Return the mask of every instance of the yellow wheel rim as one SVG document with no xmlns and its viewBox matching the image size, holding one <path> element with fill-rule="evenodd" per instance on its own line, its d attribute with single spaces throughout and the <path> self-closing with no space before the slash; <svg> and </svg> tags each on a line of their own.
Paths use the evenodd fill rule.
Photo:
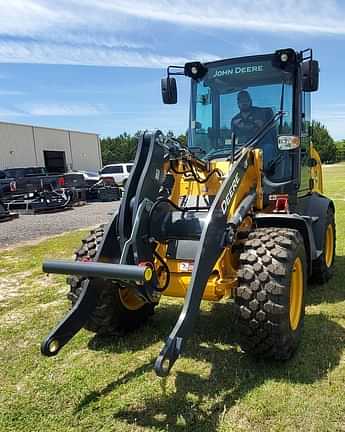
<svg viewBox="0 0 345 432">
<path fill-rule="evenodd" d="M 304 282 L 303 271 L 303 267 L 301 259 L 297 257 L 294 262 L 291 280 L 290 287 L 290 307 L 289 311 L 290 321 L 290 326 L 292 330 L 296 330 L 299 324 L 301 318 L 303 297 Z"/>
<path fill-rule="evenodd" d="M 330 223 L 327 228 L 326 234 L 325 247 L 325 262 L 327 267 L 330 268 L 333 262 L 334 252 L 334 232 L 333 227 Z"/>
<path fill-rule="evenodd" d="M 127 288 L 122 288 L 124 289 L 119 289 L 119 295 L 121 302 L 126 309 L 131 310 L 137 310 L 141 308 L 145 303 L 142 299 L 135 294 L 131 289 Z"/>
</svg>

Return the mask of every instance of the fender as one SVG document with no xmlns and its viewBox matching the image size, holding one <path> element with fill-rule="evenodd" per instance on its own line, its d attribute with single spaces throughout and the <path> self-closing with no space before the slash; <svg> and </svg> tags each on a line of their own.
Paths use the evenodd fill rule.
<svg viewBox="0 0 345 432">
<path fill-rule="evenodd" d="M 331 209 L 335 214 L 335 206 L 332 200 L 316 192 L 315 192 L 299 199 L 298 206 L 298 212 L 304 215 L 312 217 L 317 218 L 312 226 L 313 233 L 315 241 L 316 246 L 321 252 L 324 248 L 324 242 L 326 226 L 325 221 L 326 216 L 329 209 Z"/>
<path fill-rule="evenodd" d="M 322 250 L 318 250 L 316 246 L 312 227 L 314 220 L 312 217 L 303 217 L 298 214 L 283 214 L 261 213 L 255 214 L 254 223 L 259 227 L 273 227 L 297 229 L 301 234 L 303 238 L 305 247 L 308 267 L 308 274 L 311 275 L 312 269 L 312 261 L 316 259 L 320 256 Z"/>
</svg>

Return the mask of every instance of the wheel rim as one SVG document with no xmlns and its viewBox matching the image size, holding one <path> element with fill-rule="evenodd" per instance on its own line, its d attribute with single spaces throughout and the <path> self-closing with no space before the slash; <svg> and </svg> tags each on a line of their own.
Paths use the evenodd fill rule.
<svg viewBox="0 0 345 432">
<path fill-rule="evenodd" d="M 325 261 L 327 268 L 331 267 L 333 261 L 334 251 L 334 232 L 333 227 L 330 223 L 327 228 L 326 234 L 325 249 Z"/>
<path fill-rule="evenodd" d="M 126 309 L 131 310 L 137 310 L 141 308 L 145 303 L 145 302 L 130 289 L 128 288 L 124 288 L 119 290 L 119 295 L 121 302 Z"/>
<path fill-rule="evenodd" d="M 303 286 L 304 282 L 303 273 L 303 267 L 301 259 L 297 257 L 294 262 L 291 280 L 290 287 L 290 326 L 292 330 L 296 330 L 299 324 L 301 318 L 303 295 Z"/>
</svg>

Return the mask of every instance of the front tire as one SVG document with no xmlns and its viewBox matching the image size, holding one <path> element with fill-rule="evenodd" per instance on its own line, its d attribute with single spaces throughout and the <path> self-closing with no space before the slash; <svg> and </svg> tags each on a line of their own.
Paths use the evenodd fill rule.
<svg viewBox="0 0 345 432">
<path fill-rule="evenodd" d="M 238 324 L 240 336 L 240 345 L 244 351 L 257 356 L 268 357 L 278 360 L 286 360 L 290 358 L 296 349 L 301 337 L 305 312 L 304 295 L 307 277 L 307 266 L 303 239 L 299 232 L 293 229 L 261 228 L 250 233 L 244 244 L 244 251 L 240 256 L 240 268 L 238 274 L 239 286 L 236 290 L 235 303 L 238 314 Z"/>
<path fill-rule="evenodd" d="M 155 303 L 146 303 L 140 298 L 135 295 L 132 291 L 116 282 L 109 280 L 100 280 L 101 286 L 98 287 L 96 305 L 88 320 L 84 326 L 85 329 L 103 335 L 112 335 L 135 330 L 145 323 L 154 312 Z M 76 251 L 76 261 L 91 261 L 95 258 L 98 248 L 102 241 L 104 234 L 104 227 L 102 226 L 95 230 L 83 241 L 83 245 Z M 71 302 L 72 306 L 76 303 L 81 293 L 86 278 L 73 276 L 67 279 L 70 285 L 70 290 L 68 297 Z"/>
</svg>

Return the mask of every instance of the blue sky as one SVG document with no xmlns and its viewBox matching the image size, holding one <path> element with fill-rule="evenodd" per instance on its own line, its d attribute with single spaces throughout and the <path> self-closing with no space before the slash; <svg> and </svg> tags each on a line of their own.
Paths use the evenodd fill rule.
<svg viewBox="0 0 345 432">
<path fill-rule="evenodd" d="M 103 136 L 116 135 L 124 131 L 132 133 L 139 129 L 171 129 L 177 132 L 185 131 L 187 125 L 189 88 L 187 80 L 179 79 L 179 104 L 174 106 L 163 106 L 160 94 L 160 79 L 165 73 L 165 67 L 170 64 L 181 64 L 190 60 L 208 60 L 271 52 L 279 48 L 292 47 L 296 49 L 313 48 L 315 57 L 321 62 L 320 93 L 313 95 L 313 117 L 326 124 L 335 139 L 345 138 L 345 1 L 287 0 L 283 2 L 246 0 L 181 1 L 155 0 L 130 1 L 120 0 L 62 0 L 55 2 L 48 0 L 0 0 L 0 120 L 21 123 L 96 132 Z"/>
</svg>

